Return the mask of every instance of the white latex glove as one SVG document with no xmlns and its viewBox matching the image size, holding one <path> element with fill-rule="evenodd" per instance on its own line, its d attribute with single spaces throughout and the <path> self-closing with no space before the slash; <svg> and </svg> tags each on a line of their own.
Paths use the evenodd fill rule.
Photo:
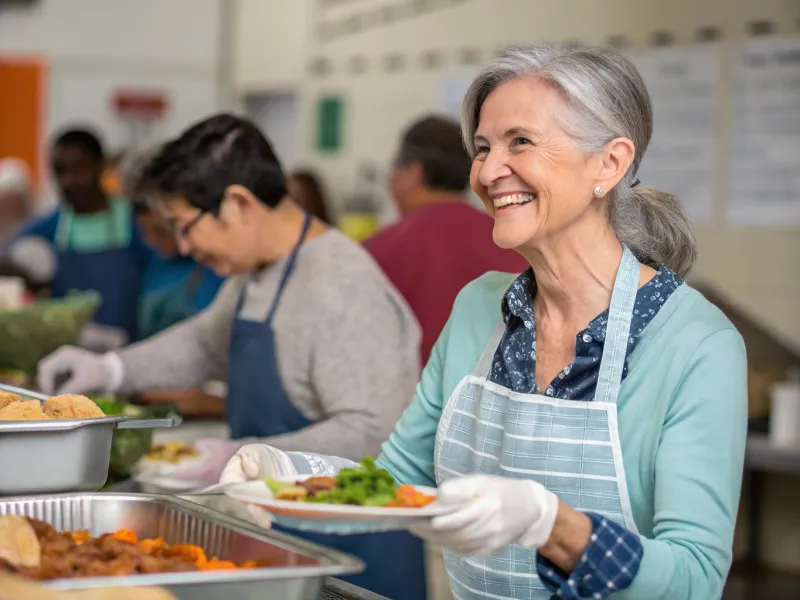
<svg viewBox="0 0 800 600">
<path fill-rule="evenodd" d="M 289 457 L 286 453 L 266 444 L 254 444 L 250 443 L 241 447 L 228 462 L 223 471 L 219 481 L 220 484 L 232 484 L 270 477 L 274 478 L 291 476 L 298 474 Z M 247 511 L 253 521 L 262 528 L 269 529 L 272 525 L 270 514 L 258 505 L 246 505 Z"/>
<path fill-rule="evenodd" d="M 495 554 L 510 544 L 515 543 L 536 549 L 548 541 L 558 512 L 558 498 L 539 483 L 531 480 L 517 479 L 486 475 L 470 475 L 446 481 L 439 489 L 438 502 L 456 507 L 454 511 L 411 526 L 412 533 L 461 556 L 487 557 Z"/>
<path fill-rule="evenodd" d="M 223 469 L 219 482 L 223 484 L 236 483 L 266 478 L 288 477 L 297 474 L 289 456 L 284 452 L 265 444 L 250 443 L 240 447 Z"/>
<path fill-rule="evenodd" d="M 93 392 L 113 393 L 118 389 L 122 381 L 123 367 L 118 355 L 111 353 L 99 355 L 86 350 L 71 346 L 63 346 L 39 362 L 37 368 L 37 386 L 44 394 L 81 394 Z M 60 375 L 70 373 L 70 377 L 60 388 L 55 389 Z"/>
<path fill-rule="evenodd" d="M 189 466 L 175 470 L 170 476 L 176 479 L 185 480 L 196 482 L 204 487 L 212 485 L 218 482 L 225 466 L 231 458 L 247 441 L 226 440 L 214 438 L 200 440 L 194 443 L 194 447 L 199 453 L 201 460 L 195 461 Z"/>
</svg>

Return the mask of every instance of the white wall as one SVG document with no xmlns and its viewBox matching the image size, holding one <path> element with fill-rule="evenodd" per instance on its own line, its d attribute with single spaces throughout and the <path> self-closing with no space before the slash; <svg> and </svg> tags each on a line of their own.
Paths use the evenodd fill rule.
<svg viewBox="0 0 800 600">
<path fill-rule="evenodd" d="M 723 33 L 724 46 L 747 38 L 747 22 L 767 19 L 777 24 L 777 34 L 795 36 L 800 7 L 794 0 L 724 0 L 652 2 L 637 0 L 432 0 L 435 12 L 413 18 L 405 8 L 392 26 L 380 26 L 337 40 L 321 41 L 315 31 L 321 21 L 357 14 L 383 6 L 403 4 L 403 0 L 354 0 L 324 11 L 316 1 L 310 11 L 311 0 L 296 1 L 296 11 L 286 3 L 277 11 L 256 0 L 244 1 L 238 22 L 246 25 L 246 35 L 238 41 L 236 87 L 240 93 L 283 85 L 287 80 L 302 93 L 298 135 L 298 155 L 320 169 L 330 189 L 341 196 L 350 190 L 357 166 L 363 159 L 386 163 L 392 154 L 399 132 L 410 120 L 437 107 L 442 76 L 475 69 L 458 63 L 463 48 L 477 48 L 483 61 L 499 46 L 526 42 L 553 43 L 577 40 L 588 43 L 600 43 L 617 34 L 628 38 L 631 50 L 646 49 L 653 31 L 673 32 L 678 45 L 692 44 L 697 28 L 716 25 Z M 702 255 L 696 275 L 717 285 L 720 290 L 791 343 L 800 346 L 800 279 L 796 276 L 800 262 L 800 232 L 796 229 L 731 228 L 721 218 L 724 208 L 724 146 L 729 132 L 721 131 L 718 170 L 717 220 L 697 230 Z M 800 570 L 800 512 L 787 495 L 783 479 L 771 478 L 767 493 L 767 523 L 763 548 L 768 561 L 775 566 Z M 345 149 L 333 157 L 319 156 L 313 147 L 316 98 L 327 93 L 341 93 L 346 99 Z M 418 65 L 421 53 L 441 50 L 445 61 L 441 69 L 428 71 Z M 325 78 L 309 78 L 308 63 L 319 56 L 328 60 L 334 71 Z M 401 72 L 387 73 L 381 64 L 386 56 L 395 53 L 405 57 L 407 65 Z M 262 56 L 260 63 L 254 59 L 264 50 L 266 39 L 269 48 L 286 49 L 283 67 Z M 724 75 L 721 84 L 721 122 L 729 118 L 730 78 Z M 348 61 L 361 55 L 367 62 L 367 71 L 357 75 L 347 72 Z M 304 75 L 295 75 L 302 65 Z"/>
<path fill-rule="evenodd" d="M 49 61 L 49 71 L 45 133 L 49 133 L 69 123 L 82 122 L 93 125 L 102 132 L 109 150 L 117 149 L 126 139 L 126 128 L 113 113 L 110 97 L 118 87 L 152 89 L 166 92 L 170 102 L 169 111 L 154 133 L 162 135 L 174 135 L 188 124 L 218 109 L 225 100 L 224 77 L 220 67 L 224 55 L 222 29 L 225 22 L 224 7 L 226 0 L 39 0 L 29 5 L 0 7 L 0 53 L 41 54 Z"/>
</svg>

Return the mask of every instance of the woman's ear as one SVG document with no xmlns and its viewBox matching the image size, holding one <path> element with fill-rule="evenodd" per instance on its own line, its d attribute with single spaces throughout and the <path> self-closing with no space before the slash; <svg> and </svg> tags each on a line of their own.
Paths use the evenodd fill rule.
<svg viewBox="0 0 800 600">
<path fill-rule="evenodd" d="M 610 190 L 614 188 L 624 176 L 627 172 L 635 157 L 635 147 L 632 141 L 628 138 L 620 137 L 613 140 L 607 144 L 601 155 L 601 167 L 599 171 L 597 180 L 595 185 L 599 186 L 606 190 Z"/>
</svg>

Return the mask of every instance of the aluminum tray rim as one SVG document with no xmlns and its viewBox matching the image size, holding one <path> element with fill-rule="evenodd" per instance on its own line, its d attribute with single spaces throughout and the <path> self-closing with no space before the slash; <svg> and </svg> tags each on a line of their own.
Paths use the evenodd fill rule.
<svg viewBox="0 0 800 600">
<path fill-rule="evenodd" d="M 81 428 L 86 426 L 101 425 L 115 425 L 130 418 L 123 415 L 112 415 L 110 416 L 74 419 L 31 420 L 27 421 L 0 421 L 0 433 L 40 432 L 63 431 L 69 431 Z"/>
<path fill-rule="evenodd" d="M 189 501 L 169 495 L 85 492 L 47 495 L 43 496 L 30 495 L 11 497 L 0 497 L 0 505 L 30 502 L 56 502 L 71 499 L 97 500 L 114 499 L 125 501 L 160 503 L 202 519 L 210 523 L 267 543 L 276 544 L 296 552 L 305 554 L 321 563 L 317 565 L 233 570 L 174 573 L 144 574 L 129 576 L 95 577 L 51 580 L 40 582 L 47 587 L 63 590 L 72 590 L 102 587 L 145 586 L 170 586 L 240 582 L 249 582 L 316 577 L 338 577 L 364 571 L 365 563 L 354 556 L 276 531 L 261 529 L 242 520 Z"/>
</svg>

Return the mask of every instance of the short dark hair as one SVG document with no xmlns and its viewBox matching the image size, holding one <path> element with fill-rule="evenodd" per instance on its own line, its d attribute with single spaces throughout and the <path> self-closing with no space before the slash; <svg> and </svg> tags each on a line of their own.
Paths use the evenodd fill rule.
<svg viewBox="0 0 800 600">
<path fill-rule="evenodd" d="M 98 162 L 102 162 L 106 159 L 102 143 L 98 134 L 87 128 L 72 128 L 60 132 L 55 138 L 53 147 L 58 147 L 71 146 L 80 148 Z"/>
<path fill-rule="evenodd" d="M 432 189 L 450 191 L 463 191 L 469 184 L 471 161 L 462 141 L 460 125 L 454 120 L 440 116 L 430 115 L 415 121 L 403 132 L 396 161 L 397 166 L 407 166 L 416 162 L 421 165 L 426 185 Z"/>
<path fill-rule="evenodd" d="M 287 193 L 284 173 L 270 143 L 256 126 L 249 120 L 226 113 L 221 113 L 205 119 L 191 126 L 175 139 L 165 144 L 144 169 L 139 188 L 143 193 L 181 196 L 194 207 L 217 214 L 226 188 L 236 184 L 243 186 L 267 206 L 276 206 Z"/>
</svg>

